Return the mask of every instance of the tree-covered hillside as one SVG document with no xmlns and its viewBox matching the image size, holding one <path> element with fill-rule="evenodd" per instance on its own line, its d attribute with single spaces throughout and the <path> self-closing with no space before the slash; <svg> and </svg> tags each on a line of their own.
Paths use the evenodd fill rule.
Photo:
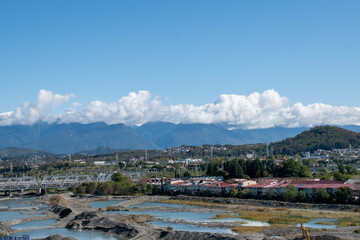
<svg viewBox="0 0 360 240">
<path fill-rule="evenodd" d="M 0 150 L 0 157 L 14 157 L 23 156 L 40 155 L 50 155 L 52 154 L 44 151 L 32 150 L 33 149 L 16 148 L 5 148 Z"/>
<path fill-rule="evenodd" d="M 292 155 L 307 152 L 307 151 L 312 152 L 318 149 L 322 149 L 327 150 L 348 148 L 350 143 L 352 147 L 360 147 L 360 134 L 341 128 L 332 126 L 317 126 L 296 136 L 292 138 L 288 138 L 282 141 L 272 144 L 273 149 L 275 154 L 285 154 Z"/>
</svg>

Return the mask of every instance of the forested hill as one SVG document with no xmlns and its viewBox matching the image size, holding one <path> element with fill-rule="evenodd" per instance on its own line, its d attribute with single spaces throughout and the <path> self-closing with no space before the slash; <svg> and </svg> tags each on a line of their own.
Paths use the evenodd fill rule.
<svg viewBox="0 0 360 240">
<path fill-rule="evenodd" d="M 286 154 L 291 155 L 303 153 L 308 151 L 313 152 L 319 149 L 329 150 L 334 149 L 339 149 L 348 148 L 350 143 L 352 147 L 360 147 L 360 134 L 339 127 L 329 126 L 318 126 L 306 131 L 301 133 L 294 137 L 283 140 L 272 144 L 273 149 L 275 154 Z"/>
<path fill-rule="evenodd" d="M 29 149 L 19 148 L 9 147 L 11 148 L 5 148 L 0 150 L 0 157 L 10 157 L 27 156 L 42 155 L 46 156 L 47 155 L 51 155 L 51 153 L 45 151 L 41 151 Z"/>
</svg>

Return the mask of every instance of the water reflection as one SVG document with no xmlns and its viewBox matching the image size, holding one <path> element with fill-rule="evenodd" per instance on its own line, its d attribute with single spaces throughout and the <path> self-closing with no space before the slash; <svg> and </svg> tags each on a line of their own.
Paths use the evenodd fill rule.
<svg viewBox="0 0 360 240">
<path fill-rule="evenodd" d="M 100 208 L 107 208 L 109 206 L 117 204 L 124 201 L 125 200 L 106 200 L 102 201 L 98 201 L 92 202 L 91 201 L 90 206 L 97 209 Z"/>
<path fill-rule="evenodd" d="M 232 234 L 233 232 L 230 230 L 232 229 L 224 228 L 204 227 L 200 227 L 195 225 L 190 224 L 178 223 L 166 223 L 162 221 L 152 221 L 154 222 L 150 222 L 159 227 L 165 227 L 163 228 L 172 227 L 174 231 L 175 230 L 182 231 L 201 232 L 218 233 L 228 233 Z"/>
<path fill-rule="evenodd" d="M 176 208 L 195 208 L 195 206 L 182 205 L 178 204 L 174 204 L 160 203 L 149 202 L 145 202 L 140 204 L 134 205 L 131 207 L 159 207 Z"/>
<path fill-rule="evenodd" d="M 32 214 L 30 215 L 26 214 L 22 214 L 19 212 L 11 212 L 3 211 L 1 212 L 0 213 L 0 222 L 7 221 L 15 219 L 20 219 L 33 217 L 42 216 L 41 214 Z"/>
<path fill-rule="evenodd" d="M 309 223 L 305 223 L 302 225 L 308 228 L 325 229 L 331 229 L 336 228 L 336 219 L 329 219 L 317 218 L 317 219 L 307 222 Z M 333 225 L 321 224 L 321 222 L 331 222 L 335 223 Z M 299 227 L 300 225 L 301 224 L 296 225 Z"/>
<path fill-rule="evenodd" d="M 19 229 L 17 230 L 25 229 L 38 228 L 48 226 L 56 223 L 56 220 L 52 219 L 48 219 L 46 220 L 42 220 L 32 221 L 24 222 L 16 225 L 10 226 L 14 229 Z"/>
<path fill-rule="evenodd" d="M 102 232 L 98 231 L 89 231 L 85 230 L 81 231 L 77 231 L 69 230 L 65 228 L 51 228 L 49 229 L 44 229 L 40 230 L 28 231 L 19 232 L 13 235 L 13 236 L 17 236 L 30 235 L 31 239 L 40 238 L 44 238 L 51 235 L 58 234 L 59 234 L 65 237 L 71 237 L 75 238 L 79 240 L 100 240 L 104 239 L 109 240 L 118 240 L 115 237 L 106 235 Z"/>
</svg>

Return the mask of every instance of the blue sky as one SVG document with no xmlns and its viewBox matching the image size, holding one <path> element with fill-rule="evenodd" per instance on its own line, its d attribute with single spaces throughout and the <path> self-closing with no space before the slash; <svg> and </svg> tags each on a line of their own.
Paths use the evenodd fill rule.
<svg viewBox="0 0 360 240">
<path fill-rule="evenodd" d="M 304 104 L 322 103 L 337 106 L 359 107 L 360 71 L 360 27 L 359 1 L 217 1 L 206 0 L 202 1 L 171 0 L 155 1 L 0 1 L 0 78 L 1 84 L 0 113 L 12 111 L 27 101 L 36 102 L 41 88 L 63 95 L 73 93 L 72 100 L 87 106 L 91 101 L 98 100 L 108 103 L 114 102 L 132 92 L 147 90 L 155 97 L 159 96 L 164 105 L 192 104 L 199 106 L 217 101 L 221 94 L 247 95 L 273 89 L 282 96 L 287 97 L 291 106 L 297 102 Z"/>
</svg>

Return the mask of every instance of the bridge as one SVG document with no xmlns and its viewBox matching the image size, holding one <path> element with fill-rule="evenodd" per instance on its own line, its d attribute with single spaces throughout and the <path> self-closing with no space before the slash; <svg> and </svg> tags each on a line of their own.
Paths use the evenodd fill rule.
<svg viewBox="0 0 360 240">
<path fill-rule="evenodd" d="M 46 177 L 42 179 L 38 179 L 34 177 L 24 177 L 4 178 L 0 178 L 0 192 L 5 192 L 5 195 L 11 195 L 12 191 L 37 190 L 37 194 L 45 193 L 47 188 L 65 188 L 73 186 L 77 186 L 84 182 L 105 182 L 110 180 L 112 175 L 117 172 L 110 172 L 108 173 L 102 173 L 95 177 L 91 175 L 80 175 L 58 176 L 52 176 Z M 119 173 L 121 173 L 126 175 L 133 180 L 136 181 L 145 174 L 141 172 L 135 172 L 123 171 Z"/>
</svg>

